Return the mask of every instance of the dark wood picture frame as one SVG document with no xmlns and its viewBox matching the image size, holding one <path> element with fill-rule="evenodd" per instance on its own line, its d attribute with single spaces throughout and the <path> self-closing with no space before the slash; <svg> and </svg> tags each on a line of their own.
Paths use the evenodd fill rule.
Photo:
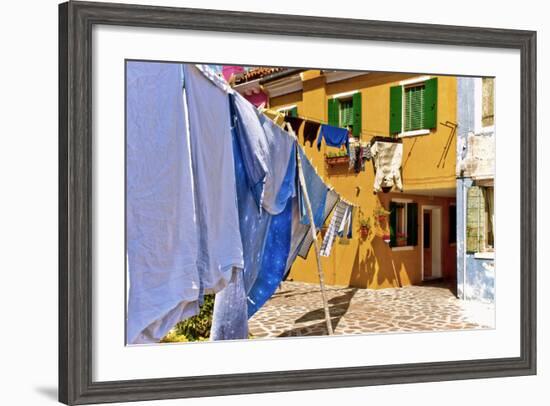
<svg viewBox="0 0 550 406">
<path fill-rule="evenodd" d="M 528 31 L 313 17 L 287 15 L 81 2 L 68 2 L 59 5 L 59 401 L 68 404 L 80 404 L 239 394 L 464 379 L 527 375 L 536 374 L 536 32 Z M 521 266 L 521 355 L 516 358 L 508 358 L 324 369 L 139 380 L 96 382 L 92 380 L 92 186 L 92 28 L 93 24 L 303 36 L 329 38 L 517 49 L 521 55 L 521 236 L 520 256 Z"/>
</svg>

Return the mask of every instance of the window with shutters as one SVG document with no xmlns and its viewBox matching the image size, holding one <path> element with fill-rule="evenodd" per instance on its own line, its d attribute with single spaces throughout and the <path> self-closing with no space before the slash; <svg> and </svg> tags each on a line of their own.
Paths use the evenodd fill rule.
<svg viewBox="0 0 550 406">
<path fill-rule="evenodd" d="M 339 95 L 334 96 L 328 100 L 328 124 L 333 126 L 347 128 L 355 137 L 360 137 L 362 126 L 362 97 L 360 92 L 354 91 Z"/>
<path fill-rule="evenodd" d="M 424 135 L 429 134 L 431 129 L 435 129 L 437 125 L 437 110 L 438 78 L 423 77 L 402 82 L 400 85 L 390 87 L 390 105 L 389 134 L 396 136 L 407 136 Z"/>
<path fill-rule="evenodd" d="M 390 204 L 390 247 L 411 247 L 417 245 L 417 231 L 418 227 L 417 218 L 418 204 L 411 201 L 393 200 Z"/>
<path fill-rule="evenodd" d="M 350 97 L 349 99 L 339 100 L 339 122 L 341 127 L 345 127 L 352 131 L 353 127 L 353 101 Z"/>
<path fill-rule="evenodd" d="M 410 131 L 424 129 L 424 101 L 425 87 L 423 83 L 422 85 L 407 86 L 404 90 L 404 104 L 403 108 L 404 128 L 405 131 Z"/>
<path fill-rule="evenodd" d="M 466 229 L 466 249 L 468 253 L 477 253 L 490 252 L 494 251 L 494 188 L 491 186 L 473 186 L 468 189 L 467 196 Z"/>
</svg>

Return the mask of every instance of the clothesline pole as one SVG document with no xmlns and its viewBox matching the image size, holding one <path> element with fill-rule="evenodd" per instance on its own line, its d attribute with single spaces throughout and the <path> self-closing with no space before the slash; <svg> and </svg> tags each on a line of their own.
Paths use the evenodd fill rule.
<svg viewBox="0 0 550 406">
<path fill-rule="evenodd" d="M 315 252 L 316 256 L 320 287 L 323 303 L 328 335 L 333 335 L 333 330 L 331 322 L 330 315 L 324 281 L 324 275 L 321 264 L 320 250 L 317 238 L 317 233 L 312 210 L 307 190 L 303 173 L 300 154 L 297 152 L 297 167 L 299 175 L 299 180 L 302 191 L 303 197 L 305 203 L 310 224 L 311 225 L 310 230 L 312 234 Z"/>
</svg>

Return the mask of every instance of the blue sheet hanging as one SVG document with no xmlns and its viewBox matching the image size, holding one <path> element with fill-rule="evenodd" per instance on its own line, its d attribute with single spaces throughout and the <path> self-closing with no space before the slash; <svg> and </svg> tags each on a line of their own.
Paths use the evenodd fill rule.
<svg viewBox="0 0 550 406">
<path fill-rule="evenodd" d="M 285 208 L 280 214 L 273 216 L 266 239 L 264 247 L 260 271 L 254 285 L 248 294 L 248 318 L 252 317 L 265 303 L 273 294 L 283 279 L 290 247 L 292 216 L 292 199 L 289 199 Z"/>
<path fill-rule="evenodd" d="M 322 140 L 324 137 L 326 145 L 333 147 L 340 147 L 343 145 L 345 145 L 349 155 L 349 146 L 348 131 L 346 128 L 342 128 L 324 124 L 322 124 L 318 137 L 317 144 L 318 151 L 321 147 Z"/>
</svg>

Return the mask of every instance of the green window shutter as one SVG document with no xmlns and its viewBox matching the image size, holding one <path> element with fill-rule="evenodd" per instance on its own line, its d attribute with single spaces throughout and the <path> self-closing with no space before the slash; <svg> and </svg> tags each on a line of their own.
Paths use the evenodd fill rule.
<svg viewBox="0 0 550 406">
<path fill-rule="evenodd" d="M 353 103 L 351 99 L 347 100 L 339 101 L 339 126 L 342 127 L 353 126 Z"/>
<path fill-rule="evenodd" d="M 401 132 L 402 126 L 402 98 L 403 86 L 395 86 L 390 88 L 390 130 L 390 134 L 397 134 Z"/>
<path fill-rule="evenodd" d="M 426 128 L 424 126 L 423 108 L 424 104 L 424 98 L 425 88 L 423 84 L 418 86 L 408 87 L 404 90 L 405 94 L 404 101 L 405 99 L 404 114 L 404 131 L 410 131 Z"/>
<path fill-rule="evenodd" d="M 481 188 L 477 186 L 472 186 L 467 190 L 466 219 L 466 251 L 470 253 L 481 252 L 485 244 L 485 203 L 484 194 Z"/>
<path fill-rule="evenodd" d="M 437 124 L 437 78 L 433 78 L 425 81 L 424 102 L 424 109 L 423 113 L 424 119 L 424 126 L 422 127 L 429 129 L 436 128 Z"/>
<path fill-rule="evenodd" d="M 287 115 L 291 117 L 296 117 L 298 116 L 298 112 L 297 107 L 293 107 L 287 111 Z"/>
<path fill-rule="evenodd" d="M 407 245 L 412 246 L 416 246 L 418 238 L 418 203 L 408 203 L 407 206 Z"/>
<path fill-rule="evenodd" d="M 361 94 L 362 93 L 358 92 L 353 95 L 353 119 L 352 123 L 353 127 L 353 131 L 352 132 L 355 137 L 360 137 L 362 129 L 362 99 Z"/>
<path fill-rule="evenodd" d="M 394 202 L 390 202 L 390 212 L 389 219 L 390 225 L 389 223 L 390 229 L 390 247 L 394 247 L 397 245 L 396 242 L 397 219 L 397 204 Z"/>
<path fill-rule="evenodd" d="M 333 98 L 328 100 L 328 124 L 334 126 L 339 126 L 339 103 L 338 99 Z"/>
</svg>

